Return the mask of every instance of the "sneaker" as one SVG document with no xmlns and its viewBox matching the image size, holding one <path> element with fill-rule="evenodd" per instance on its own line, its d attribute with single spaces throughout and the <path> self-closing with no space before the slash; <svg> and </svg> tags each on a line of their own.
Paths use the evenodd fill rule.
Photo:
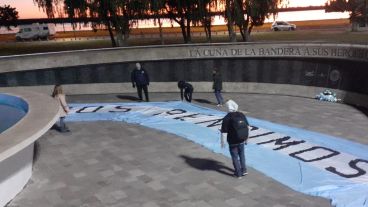
<svg viewBox="0 0 368 207">
<path fill-rule="evenodd" d="M 242 175 L 243 176 L 247 175 L 248 173 L 247 172 L 243 172 Z"/>
<path fill-rule="evenodd" d="M 234 177 L 238 179 L 242 179 L 242 176 L 240 176 L 234 175 Z"/>
</svg>

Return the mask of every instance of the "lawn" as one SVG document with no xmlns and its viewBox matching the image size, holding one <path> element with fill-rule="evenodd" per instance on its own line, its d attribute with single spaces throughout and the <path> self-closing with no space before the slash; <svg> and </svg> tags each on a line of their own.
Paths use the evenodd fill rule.
<svg viewBox="0 0 368 207">
<path fill-rule="evenodd" d="M 266 24 L 260 27 L 255 28 L 251 36 L 251 41 L 256 42 L 281 42 L 285 41 L 300 42 L 318 42 L 341 43 L 368 44 L 368 33 L 364 32 L 357 32 L 353 33 L 348 31 L 349 24 L 348 20 L 327 20 L 295 22 L 300 29 L 296 31 L 278 32 L 269 32 L 270 24 Z M 35 53 L 75 50 L 102 48 L 111 48 L 111 42 L 107 36 L 107 31 L 99 31 L 97 32 L 85 31 L 75 32 L 57 33 L 56 40 L 44 41 L 22 42 L 12 42 L 13 35 L 0 35 L 0 40 L 4 41 L 0 45 L 0 56 Z M 142 29 L 132 29 L 131 38 L 128 42 L 130 46 L 155 45 L 161 45 L 160 41 L 158 37 L 158 29 L 154 28 L 146 28 Z M 179 28 L 164 28 L 164 36 L 165 44 L 179 44 L 183 43 L 182 37 Z M 213 38 L 212 42 L 227 42 L 228 38 L 225 26 L 215 26 L 213 29 Z M 194 27 L 192 31 L 195 34 L 192 39 L 192 43 L 206 43 L 204 35 L 197 35 L 204 30 L 200 27 Z M 96 40 L 92 38 L 105 36 L 105 40 Z M 68 39 L 68 41 L 59 41 L 64 38 Z M 240 35 L 238 35 L 238 41 L 241 41 Z M 74 40 L 76 35 L 77 40 Z"/>
</svg>

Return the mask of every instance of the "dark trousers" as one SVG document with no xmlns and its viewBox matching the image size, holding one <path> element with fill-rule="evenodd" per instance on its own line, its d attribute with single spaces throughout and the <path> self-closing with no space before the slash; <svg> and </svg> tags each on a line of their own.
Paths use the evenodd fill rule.
<svg viewBox="0 0 368 207">
<path fill-rule="evenodd" d="M 147 85 L 137 85 L 137 92 L 140 100 L 143 100 L 142 95 L 142 89 L 143 89 L 147 103 L 149 101 L 148 90 Z"/>
<path fill-rule="evenodd" d="M 221 90 L 216 90 L 214 91 L 217 101 L 217 103 L 221 105 L 224 104 L 223 101 L 224 103 L 223 98 L 221 94 Z"/>
<path fill-rule="evenodd" d="M 187 102 L 191 102 L 192 98 L 192 95 L 193 91 L 191 90 L 185 90 L 184 92 L 184 96 Z"/>
<path fill-rule="evenodd" d="M 230 145 L 229 148 L 230 153 L 233 163 L 235 171 L 235 175 L 239 177 L 243 175 L 243 173 L 246 173 L 247 171 L 245 161 L 244 147 L 244 143 L 240 143 L 242 144 L 232 145 Z"/>
</svg>

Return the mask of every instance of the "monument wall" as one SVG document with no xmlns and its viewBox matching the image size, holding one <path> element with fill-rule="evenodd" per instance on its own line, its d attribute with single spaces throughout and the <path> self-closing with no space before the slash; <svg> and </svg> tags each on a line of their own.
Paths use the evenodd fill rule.
<svg viewBox="0 0 368 207">
<path fill-rule="evenodd" d="M 92 93 L 108 93 L 135 92 L 130 86 L 130 73 L 134 68 L 136 62 L 140 62 L 150 75 L 152 91 L 162 92 L 175 91 L 175 83 L 179 80 L 191 81 L 195 86 L 197 92 L 211 92 L 212 71 L 215 66 L 221 70 L 226 92 L 250 92 L 279 93 L 311 97 L 324 88 L 336 89 L 339 93 L 343 92 L 347 97 L 368 95 L 368 66 L 368 47 L 359 45 L 331 44 L 284 44 L 236 43 L 234 44 L 208 44 L 118 48 L 97 50 L 89 50 L 3 57 L 0 58 L 0 87 L 34 87 L 51 86 L 55 84 L 62 84 L 70 87 L 69 94 Z M 88 90 L 92 86 L 94 92 Z M 308 88 L 316 89 L 311 92 Z"/>
<path fill-rule="evenodd" d="M 367 63 L 337 60 L 313 59 L 305 59 L 259 58 L 250 59 L 228 58 L 224 59 L 207 60 L 209 59 L 154 61 L 141 62 L 143 66 L 150 75 L 151 82 L 175 82 L 179 80 L 186 80 L 192 82 L 212 82 L 212 71 L 215 66 L 219 68 L 222 73 L 224 82 L 239 82 L 262 83 L 288 84 L 329 88 L 368 94 L 368 82 L 366 79 L 368 75 Z M 130 73 L 134 68 L 135 62 L 123 63 L 96 64 L 90 65 L 62 67 L 16 72 L 0 73 L 0 87 L 29 86 L 33 86 L 61 84 L 79 84 L 102 83 L 130 83 Z"/>
</svg>

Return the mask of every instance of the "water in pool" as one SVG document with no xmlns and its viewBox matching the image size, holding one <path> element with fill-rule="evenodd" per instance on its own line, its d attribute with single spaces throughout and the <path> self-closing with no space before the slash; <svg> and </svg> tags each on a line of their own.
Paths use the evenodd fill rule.
<svg viewBox="0 0 368 207">
<path fill-rule="evenodd" d="M 26 113 L 25 111 L 19 109 L 8 105 L 2 104 L 0 102 L 0 133 L 1 133 L 19 121 Z"/>
</svg>

